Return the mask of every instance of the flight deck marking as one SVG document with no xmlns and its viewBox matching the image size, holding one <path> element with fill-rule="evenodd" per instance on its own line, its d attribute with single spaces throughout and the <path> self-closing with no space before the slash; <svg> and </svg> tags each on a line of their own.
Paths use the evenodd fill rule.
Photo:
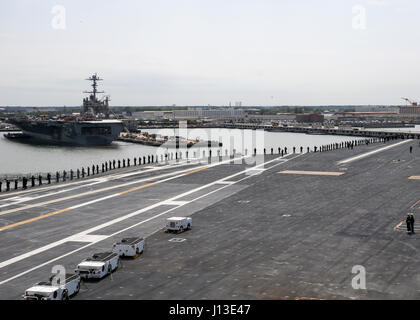
<svg viewBox="0 0 420 320">
<path fill-rule="evenodd" d="M 64 189 L 52 193 L 48 193 L 20 200 L 19 202 L 23 202 L 27 201 L 34 200 L 45 197 L 71 191 L 85 187 L 94 185 L 102 183 L 135 175 L 168 169 L 176 167 L 172 165 L 166 165 L 159 167 L 153 167 L 149 170 L 139 170 L 126 173 L 112 174 L 104 177 L 100 177 L 95 179 L 91 179 L 92 183 L 88 183 L 78 186 L 72 188 Z M 20 194 L 28 192 L 35 192 L 40 191 L 40 192 L 54 188 L 65 187 L 74 184 L 80 184 L 84 182 L 89 182 L 89 180 L 87 181 L 72 182 L 64 185 L 58 185 L 32 190 L 23 191 L 7 194 L 3 196 L 16 194 Z M 12 205 L 17 203 L 10 203 L 12 204 L 1 205 L 0 208 Z M 19 196 L 15 196 L 17 197 L 3 199 L 6 200 L 20 197 Z M 188 164 L 182 164 L 183 167 Z"/>
<path fill-rule="evenodd" d="M 52 216 L 65 212 L 82 207 L 88 205 L 105 200 L 122 195 L 135 191 L 152 186 L 157 184 L 172 179 L 171 178 L 167 179 L 161 180 L 157 182 L 151 183 L 134 188 L 121 192 L 103 197 L 86 202 L 70 207 L 39 216 L 8 225 L 3 227 L 0 227 L 0 231 L 8 230 L 9 229 L 29 223 L 33 222 Z"/>
<path fill-rule="evenodd" d="M 405 143 L 412 141 L 412 139 L 408 139 L 410 140 L 407 140 L 400 142 L 384 147 L 359 155 L 343 160 L 336 162 L 339 164 L 343 164 L 351 162 L 362 159 L 371 155 L 387 150 Z"/>
<path fill-rule="evenodd" d="M 400 221 L 393 229 L 396 231 L 400 231 L 400 227 L 403 223 L 405 221 Z"/>
<path fill-rule="evenodd" d="M 15 196 L 16 197 L 8 198 L 1 201 L 7 200 L 8 201 L 18 202 L 25 201 L 29 201 L 33 199 L 33 197 Z M 2 207 L 1 205 L 0 207 Z"/>
<path fill-rule="evenodd" d="M 161 183 L 169 181 L 187 175 L 198 172 L 211 167 L 225 163 L 231 160 L 227 160 L 225 161 L 208 166 L 204 166 L 201 168 L 193 170 L 187 169 L 173 172 L 154 177 L 151 177 L 136 181 L 109 187 L 98 190 L 90 191 L 83 194 L 79 194 L 66 197 L 58 199 L 48 201 L 41 203 L 29 205 L 25 207 L 18 208 L 9 210 L 4 212 L 0 212 L 0 216 L 9 213 L 23 210 L 29 208 L 43 206 L 41 205 L 57 202 L 60 200 L 66 200 L 76 198 L 81 196 L 99 192 L 105 190 L 115 189 L 119 187 L 136 183 L 140 181 L 154 180 L 162 177 L 169 176 L 173 176 L 168 178 L 144 185 L 139 186 L 134 188 L 113 194 L 76 205 L 32 218 L 15 223 L 2 227 L 0 227 L 0 231 L 6 230 L 29 223 L 33 222 L 55 215 L 74 209 L 105 200 L 121 195 L 125 194 L 142 189 Z M 176 175 L 178 173 L 182 174 Z"/>
<path fill-rule="evenodd" d="M 31 189 L 23 190 L 12 192 L 8 192 L 1 194 L 0 193 L 0 198 L 5 198 L 9 196 L 20 194 L 32 193 L 40 192 L 67 186 L 80 184 L 87 183 L 91 181 L 96 181 L 99 179 L 90 179 L 88 180 L 84 180 L 72 182 L 68 183 L 64 185 L 62 184 L 58 185 L 44 186 L 40 188 Z M 86 185 L 83 185 L 79 187 L 82 187 Z"/>
<path fill-rule="evenodd" d="M 306 171 L 288 170 L 283 170 L 285 171 L 279 171 L 278 173 L 282 174 L 286 174 L 305 175 L 317 175 L 334 176 L 340 176 L 345 174 L 342 172 L 332 172 L 314 171 Z"/>
<path fill-rule="evenodd" d="M 72 237 L 67 241 L 82 242 L 98 242 L 103 240 L 107 238 L 109 236 L 103 235 L 91 235 L 85 234 L 83 235 L 79 235 Z"/>
<path fill-rule="evenodd" d="M 257 169 L 250 169 L 246 170 L 246 172 L 251 174 L 252 175 L 258 175 L 267 170 L 267 168 L 259 168 Z M 251 172 L 254 171 L 253 173 Z"/>
<path fill-rule="evenodd" d="M 73 185 L 80 185 L 72 188 L 60 190 L 53 193 L 49 193 L 41 196 L 31 197 L 34 199 L 45 197 L 54 194 L 66 192 L 85 187 L 118 179 L 135 175 L 174 168 L 180 166 L 184 166 L 198 164 L 193 161 L 188 162 L 178 163 L 173 163 L 161 166 L 151 167 L 147 167 L 152 169 L 147 170 L 143 167 L 137 170 L 132 171 L 125 173 L 117 173 L 109 174 L 105 176 L 101 176 L 96 178 L 92 178 L 87 180 L 83 180 L 71 182 L 67 182 L 66 184 L 60 184 L 48 186 L 44 186 L 40 188 L 31 189 L 5 193 L 4 194 L 0 194 L 0 198 L 7 198 L 4 200 L 11 199 L 6 197 L 14 195 L 20 195 L 28 193 L 37 193 L 50 190 L 52 189 L 56 189 Z"/>
<path fill-rule="evenodd" d="M 203 167 L 195 170 L 189 171 L 191 172 L 186 173 L 186 175 L 192 174 L 206 169 L 210 167 L 207 166 L 205 166 Z"/>
<path fill-rule="evenodd" d="M 171 205 L 180 206 L 184 205 L 188 203 L 188 201 L 173 201 L 167 200 L 169 201 L 165 201 L 161 204 L 164 205 Z"/>
<path fill-rule="evenodd" d="M 155 185 L 159 183 L 160 182 L 153 182 L 145 185 L 143 185 L 129 189 L 125 191 L 119 192 L 118 194 L 122 195 L 135 191 L 139 190 Z"/>
<path fill-rule="evenodd" d="M 17 208 L 11 209 L 4 211 L 0 211 L 0 216 L 3 215 L 35 207 L 39 207 L 47 204 L 54 203 L 62 201 L 81 197 L 93 194 L 111 190 L 122 187 L 143 182 L 157 179 L 168 176 L 172 176 L 192 169 L 183 169 L 183 170 L 171 172 L 157 176 L 145 178 L 113 186 L 103 188 L 69 196 L 37 203 L 32 204 Z M 138 187 L 141 189 L 142 186 Z M 59 193 L 61 192 L 56 192 Z"/>
<path fill-rule="evenodd" d="M 420 204 L 420 200 L 416 201 L 411 207 L 410 205 L 410 209 L 415 209 L 415 207 L 416 207 L 419 202 Z"/>
<path fill-rule="evenodd" d="M 172 242 L 183 242 L 187 240 L 184 238 L 173 238 L 167 241 Z"/>
<path fill-rule="evenodd" d="M 16 227 L 22 225 L 36 221 L 65 212 L 66 212 L 72 209 L 70 208 L 64 208 L 66 209 L 62 209 L 39 216 L 29 219 L 25 220 L 9 225 L 5 226 L 0 228 L 1 231 Z"/>
<path fill-rule="evenodd" d="M 407 232 L 407 229 L 405 224 L 404 226 L 405 221 L 403 221 L 399 222 L 394 228 L 393 227 L 394 231 Z M 415 224 L 414 229 L 415 232 L 420 232 L 420 227 L 417 227 Z"/>
<path fill-rule="evenodd" d="M 65 189 L 60 190 L 53 193 L 48 193 L 41 195 L 33 197 L 21 197 L 17 196 L 12 198 L 3 199 L 6 200 L 12 200 L 12 199 L 16 202 L 0 205 L 0 208 L 18 204 L 20 203 L 38 199 L 41 198 L 59 194 L 75 190 L 84 187 L 95 185 L 100 183 L 102 183 L 97 181 L 95 182 L 71 188 Z M 43 189 L 39 189 L 40 191 Z"/>
<path fill-rule="evenodd" d="M 97 226 L 71 236 L 34 250 L 7 260 L 0 263 L 0 269 L 17 262 L 37 254 L 48 250 L 80 236 L 88 234 L 104 228 L 153 209 L 161 205 L 161 203 L 157 203 L 147 207 L 109 221 Z M 38 265 L 0 282 L 1 285 L 37 269 L 82 250 L 95 244 L 99 241 L 95 241 L 57 257 Z M 164 215 L 183 206 L 182 205 L 168 209 L 163 212 L 113 233 L 100 241 L 109 238 L 138 226 Z M 176 200 L 216 184 L 220 181 L 234 177 L 244 173 L 245 170 L 229 176 L 183 193 L 165 201 L 171 201 Z M 230 184 L 209 192 L 192 200 L 186 202 L 186 204 L 200 199 L 230 186 Z M 248 179 L 253 176 L 247 176 L 233 183 L 238 183 L 244 180 Z M 274 159 L 256 166 L 257 167 L 270 163 L 277 159 Z M 300 156 L 299 155 L 293 158 L 289 158 L 288 161 L 292 160 Z M 283 162 L 276 164 L 279 165 L 285 163 Z"/>
<path fill-rule="evenodd" d="M 395 232 L 396 231 L 407 231 L 405 226 L 403 225 L 405 221 L 401 221 L 393 228 Z M 414 204 L 410 206 L 410 209 L 416 209 L 417 204 L 419 204 L 420 202 L 420 200 L 417 200 Z M 420 231 L 420 227 L 416 227 L 416 224 L 414 227 L 414 231 Z"/>
</svg>

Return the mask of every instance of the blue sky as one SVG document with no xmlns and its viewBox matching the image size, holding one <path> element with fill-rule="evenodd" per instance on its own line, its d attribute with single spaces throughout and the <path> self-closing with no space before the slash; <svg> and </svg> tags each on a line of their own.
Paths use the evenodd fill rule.
<svg viewBox="0 0 420 320">
<path fill-rule="evenodd" d="M 19 0 L 11 1 L 1 0 L 0 5 L 0 105 L 79 105 L 88 84 L 84 79 L 95 72 L 105 79 L 101 88 L 111 95 L 111 105 L 223 105 L 240 100 L 244 105 L 401 104 L 401 96 L 420 101 L 420 25 L 418 21 L 420 2 L 415 0 L 289 0 L 191 0 L 121 1 L 99 0 L 79 1 Z M 55 29 L 50 25 L 54 15 L 51 11 L 58 4 L 66 9 L 66 29 Z M 366 9 L 366 29 L 353 29 L 353 7 L 359 5 Z"/>
</svg>

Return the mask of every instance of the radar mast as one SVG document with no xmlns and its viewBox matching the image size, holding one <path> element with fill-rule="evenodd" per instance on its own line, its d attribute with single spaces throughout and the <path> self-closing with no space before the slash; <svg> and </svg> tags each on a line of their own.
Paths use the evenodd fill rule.
<svg viewBox="0 0 420 320">
<path fill-rule="evenodd" d="M 108 103 L 109 101 L 108 96 L 103 102 L 97 98 L 97 94 L 105 92 L 97 90 L 98 85 L 97 81 L 101 81 L 104 79 L 99 78 L 95 72 L 95 74 L 85 80 L 92 81 L 91 85 L 93 89 L 92 91 L 86 91 L 82 92 L 90 94 L 89 97 L 83 99 L 83 105 L 82 114 L 90 114 L 96 116 L 102 114 L 107 118 L 109 117 L 109 107 Z"/>
</svg>

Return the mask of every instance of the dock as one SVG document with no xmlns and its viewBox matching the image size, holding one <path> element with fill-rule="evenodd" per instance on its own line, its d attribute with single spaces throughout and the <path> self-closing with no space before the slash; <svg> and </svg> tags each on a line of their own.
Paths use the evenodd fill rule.
<svg viewBox="0 0 420 320">
<path fill-rule="evenodd" d="M 420 167 L 420 148 L 416 140 L 406 139 L 333 150 L 328 152 L 254 155 L 205 159 L 184 159 L 174 162 L 122 168 L 97 177 L 53 185 L 47 185 L 23 191 L 0 194 L 0 299 L 20 299 L 25 289 L 48 278 L 54 265 L 62 265 L 71 273 L 80 261 L 96 252 L 109 251 L 113 243 L 126 237 L 143 236 L 146 242 L 144 253 L 137 259 L 122 262 L 116 272 L 100 281 L 83 285 L 75 299 L 379 299 L 420 299 L 420 283 L 417 276 L 420 271 L 418 244 L 420 240 L 420 232 L 409 236 L 405 231 L 403 222 L 408 212 L 412 212 L 420 224 Z M 178 235 L 164 233 L 165 219 L 172 216 L 192 216 L 193 229 Z M 353 289 L 352 284 L 354 265 L 366 268 L 366 289 Z"/>
<path fill-rule="evenodd" d="M 152 137 L 155 135 L 150 135 L 146 133 L 146 137 L 141 134 L 129 133 L 124 133 L 119 136 L 116 140 L 132 143 L 140 144 L 149 146 L 160 147 L 162 146 L 168 148 L 181 148 L 202 147 L 209 147 L 207 148 L 216 147 L 220 147 L 223 145 L 221 142 L 211 141 L 188 140 L 186 139 L 177 137 L 177 139 L 164 139 L 158 140 Z"/>
<path fill-rule="evenodd" d="M 420 139 L 420 131 L 414 131 L 407 129 L 399 131 L 400 130 L 378 128 L 374 129 L 366 128 L 336 128 L 318 127 L 296 126 L 277 126 L 257 124 L 248 124 L 237 123 L 233 124 L 225 124 L 220 127 L 227 128 L 241 129 L 264 130 L 274 132 L 280 132 L 301 133 L 308 134 L 331 135 L 366 137 L 386 138 L 386 137 L 398 139 Z"/>
<path fill-rule="evenodd" d="M 220 124 L 212 123 L 205 125 L 197 125 L 191 126 L 191 128 L 212 129 L 212 128 L 225 129 L 238 129 L 263 130 L 273 132 L 279 132 L 300 133 L 318 135 L 331 135 L 348 136 L 372 138 L 412 139 L 420 139 L 420 131 L 411 130 L 410 128 L 405 125 L 404 130 L 397 130 L 396 124 L 390 125 L 394 128 L 389 129 L 380 127 L 376 128 L 372 127 L 360 128 L 335 127 L 311 126 L 300 125 L 274 126 L 270 124 L 244 123 L 237 122 L 235 123 L 226 123 Z M 144 130 L 149 129 L 160 129 L 177 128 L 176 124 L 172 126 L 166 125 L 152 125 L 148 126 L 142 126 L 138 128 Z"/>
</svg>

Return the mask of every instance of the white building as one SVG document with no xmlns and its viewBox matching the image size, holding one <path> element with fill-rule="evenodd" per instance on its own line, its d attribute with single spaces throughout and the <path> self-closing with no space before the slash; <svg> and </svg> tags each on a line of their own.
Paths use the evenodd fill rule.
<svg viewBox="0 0 420 320">
<path fill-rule="evenodd" d="M 243 118 L 245 115 L 244 109 L 224 108 L 205 109 L 201 108 L 190 108 L 187 110 L 174 110 L 174 118 L 177 120 L 189 120 L 206 118 L 209 119 L 229 119 Z"/>
<path fill-rule="evenodd" d="M 143 120 L 158 120 L 169 119 L 173 119 L 174 116 L 173 111 L 143 111 L 139 112 L 133 112 L 132 114 L 132 118 Z"/>
</svg>

